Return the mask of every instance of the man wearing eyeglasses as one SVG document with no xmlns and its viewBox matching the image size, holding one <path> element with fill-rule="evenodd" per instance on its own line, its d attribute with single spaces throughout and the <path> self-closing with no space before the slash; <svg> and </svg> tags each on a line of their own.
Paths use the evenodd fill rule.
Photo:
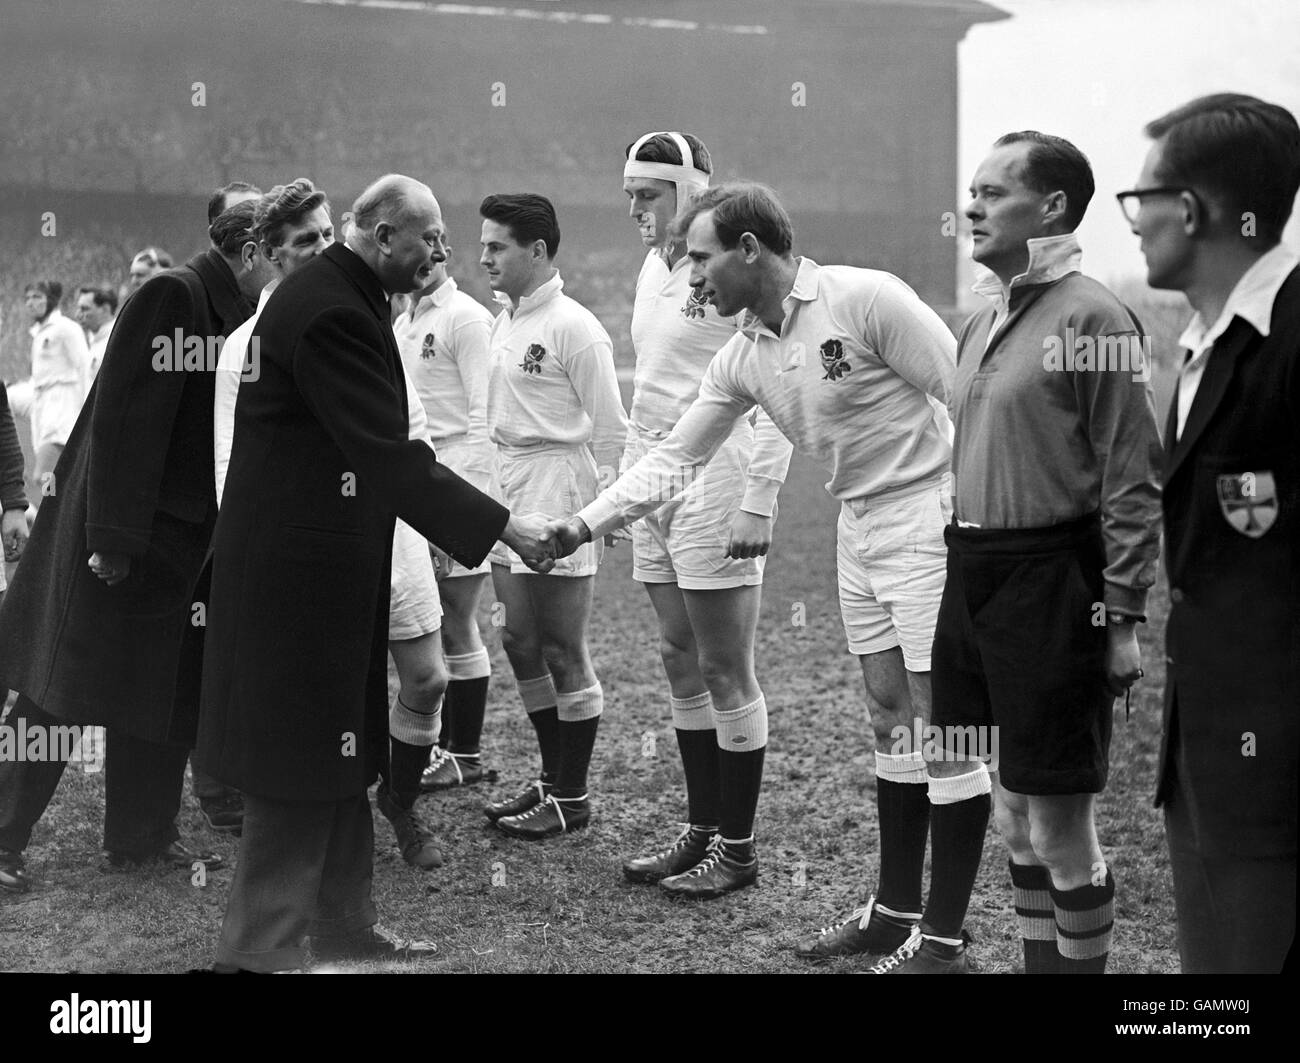
<svg viewBox="0 0 1300 1063">
<path fill-rule="evenodd" d="M 1136 633 L 1155 574 L 1159 542 L 1159 438 L 1138 325 L 1121 301 L 1079 270 L 1081 253 L 1075 233 L 1095 188 L 1089 162 L 1073 143 L 1028 130 L 1000 137 L 973 177 L 969 207 L 974 260 L 986 269 L 974 289 L 990 301 L 960 332 L 953 394 L 955 521 L 946 529 L 947 577 L 932 652 L 933 725 L 945 730 L 987 728 L 997 737 L 998 763 L 960 763 L 957 749 L 930 765 L 932 874 L 930 895 L 918 931 L 872 973 L 966 973 L 964 917 L 980 862 L 991 804 L 1007 848 L 1026 973 L 1102 973 L 1110 949 L 1115 887 L 1095 834 L 1094 801 L 1106 784 L 1113 700 L 1142 675 Z"/>
<path fill-rule="evenodd" d="M 1298 752 L 1300 745 L 1300 257 L 1279 241 L 1300 185 L 1300 125 L 1286 109 L 1245 95 L 1219 94 L 1192 101 L 1150 123 L 1145 131 L 1153 140 L 1136 189 L 1119 197 L 1146 260 L 1150 286 L 1184 292 L 1196 313 L 1179 341 L 1186 352 L 1166 430 L 1163 499 L 1171 592 L 1163 737 L 1156 800 L 1164 808 L 1174 884 L 1182 972 L 1277 973 L 1283 966 L 1295 932 Z"/>
</svg>

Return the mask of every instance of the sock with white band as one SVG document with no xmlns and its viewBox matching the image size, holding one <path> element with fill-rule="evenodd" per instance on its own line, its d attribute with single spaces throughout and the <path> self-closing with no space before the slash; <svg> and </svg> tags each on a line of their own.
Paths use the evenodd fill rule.
<svg viewBox="0 0 1300 1063">
<path fill-rule="evenodd" d="M 420 794 L 419 783 L 436 740 L 440 722 L 441 698 L 431 713 L 421 713 L 404 704 L 399 694 L 389 709 L 389 748 L 384 780 L 387 789 L 402 808 L 410 809 Z"/>
<path fill-rule="evenodd" d="M 953 778 L 931 777 L 929 781 L 931 852 L 931 873 L 930 892 L 921 926 L 925 934 L 947 944 L 960 944 L 962 928 L 980 863 L 991 807 L 991 781 L 984 763 L 979 763 L 975 771 Z"/>
<path fill-rule="evenodd" d="M 600 717 L 603 711 L 603 689 L 598 681 L 592 686 L 575 692 L 562 692 L 557 695 L 558 732 L 560 752 L 553 794 L 557 799 L 576 799 L 588 793 L 587 776 Z"/>
<path fill-rule="evenodd" d="M 688 807 L 687 816 L 691 825 L 717 827 L 720 800 L 719 783 L 719 750 L 713 716 L 711 695 L 706 692 L 684 699 L 670 697 L 671 714 L 685 775 Z"/>
<path fill-rule="evenodd" d="M 444 700 L 443 717 L 443 731 L 438 744 L 457 755 L 473 755 L 479 752 L 482 728 L 485 714 L 489 679 L 491 671 L 490 660 L 486 649 L 482 648 L 473 653 L 461 655 L 447 655 L 446 662 L 449 680 Z"/>
<path fill-rule="evenodd" d="M 922 753 L 890 754 L 877 751 L 875 755 L 880 843 L 877 907 L 907 914 L 919 911 L 922 905 L 924 864 L 930 821 L 930 809 L 925 762 Z"/>
<path fill-rule="evenodd" d="M 516 685 L 523 705 L 536 732 L 542 761 L 541 779 L 553 784 L 560 757 L 557 697 L 552 677 L 548 673 L 540 677 L 516 681 Z"/>
<path fill-rule="evenodd" d="M 720 790 L 719 831 L 724 838 L 739 839 L 752 838 L 754 820 L 761 787 L 765 748 L 768 736 L 768 716 L 764 697 L 760 695 L 755 701 L 732 710 L 719 711 L 714 707 L 714 717 L 717 727 Z"/>
</svg>

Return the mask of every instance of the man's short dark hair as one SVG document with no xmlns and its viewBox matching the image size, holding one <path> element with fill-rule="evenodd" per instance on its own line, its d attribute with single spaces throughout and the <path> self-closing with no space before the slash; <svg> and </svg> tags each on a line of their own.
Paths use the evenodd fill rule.
<svg viewBox="0 0 1300 1063">
<path fill-rule="evenodd" d="M 218 216 L 226 209 L 227 201 L 231 194 L 245 192 L 260 196 L 262 194 L 260 189 L 253 185 L 242 181 L 233 181 L 213 191 L 207 203 L 207 214 L 209 226 L 213 224 Z"/>
<path fill-rule="evenodd" d="M 118 305 L 117 293 L 108 287 L 88 286 L 83 286 L 78 289 L 78 296 L 88 293 L 92 295 L 94 305 L 101 308 L 107 306 L 111 313 L 116 313 Z"/>
<path fill-rule="evenodd" d="M 479 212 L 482 217 L 507 227 L 516 243 L 526 247 L 538 240 L 544 241 L 548 258 L 554 258 L 560 243 L 560 233 L 554 207 L 546 197 L 532 193 L 488 195 L 481 203 Z"/>
<path fill-rule="evenodd" d="M 283 241 L 285 230 L 322 205 L 328 206 L 325 192 L 316 188 L 308 178 L 298 178 L 284 185 L 276 185 L 256 202 L 254 236 L 258 241 L 277 248 Z"/>
<path fill-rule="evenodd" d="M 1270 245 L 1277 243 L 1291 214 L 1300 183 L 1300 128 L 1294 115 L 1284 108 L 1245 94 L 1223 93 L 1199 97 L 1150 122 L 1144 133 L 1163 144 L 1155 179 L 1160 185 L 1183 186 L 1205 193 L 1220 202 L 1233 217 L 1233 228 L 1240 227 L 1239 216 L 1249 211 L 1255 218 L 1255 234 Z"/>
<path fill-rule="evenodd" d="M 59 306 L 62 300 L 63 292 L 62 284 L 55 280 L 40 280 L 29 283 L 24 290 L 24 295 L 35 291 L 47 299 L 46 310 L 47 315 Z"/>
<path fill-rule="evenodd" d="M 764 185 L 753 182 L 730 182 L 704 190 L 679 214 L 672 224 L 673 235 L 679 239 L 685 237 L 692 223 L 699 214 L 712 210 L 712 222 L 719 241 L 725 249 L 734 249 L 745 231 L 751 233 L 770 251 L 779 255 L 788 255 L 793 247 L 793 227 L 790 219 L 773 190 Z"/>
<path fill-rule="evenodd" d="M 1095 190 L 1095 183 L 1089 160 L 1074 144 L 1063 138 L 1033 130 L 1026 130 L 1006 134 L 994 142 L 995 148 L 1021 143 L 1029 144 L 1023 176 L 1024 183 L 1035 191 L 1045 194 L 1060 191 L 1066 195 L 1066 211 L 1063 219 L 1069 231 L 1074 231 L 1081 221 Z"/>
<path fill-rule="evenodd" d="M 245 200 L 223 211 L 210 226 L 209 235 L 212 242 L 224 256 L 231 257 L 239 254 L 244 244 L 253 239 L 254 218 L 257 202 L 252 200 Z"/>
<path fill-rule="evenodd" d="M 709 151 L 700 139 L 689 133 L 682 134 L 692 154 L 692 160 L 682 160 L 681 152 L 675 140 L 666 134 L 661 133 L 646 141 L 637 151 L 636 157 L 638 161 L 663 163 L 670 165 L 691 165 L 707 174 L 713 174 L 713 167 Z M 625 149 L 625 157 L 629 157 L 633 144 L 629 144 Z"/>
</svg>

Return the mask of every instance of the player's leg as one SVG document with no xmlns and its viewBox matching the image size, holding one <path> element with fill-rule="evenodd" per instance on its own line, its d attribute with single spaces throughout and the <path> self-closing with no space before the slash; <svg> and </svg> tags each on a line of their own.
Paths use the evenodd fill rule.
<svg viewBox="0 0 1300 1063">
<path fill-rule="evenodd" d="M 1027 796 L 1031 843 L 1034 853 L 1050 873 L 1050 897 L 1055 911 L 1059 973 L 1104 973 L 1112 939 L 1114 882 L 1102 855 L 1095 827 L 1094 794 L 1055 794 Z"/>
<path fill-rule="evenodd" d="M 753 826 L 761 786 L 768 732 L 767 706 L 754 671 L 754 642 L 761 601 L 760 584 L 721 588 L 682 590 L 683 599 L 697 643 L 699 669 L 711 697 L 718 749 L 719 813 L 717 850 L 695 867 L 660 883 L 673 896 L 706 899 L 753 884 L 758 878 Z"/>
<path fill-rule="evenodd" d="M 393 826 L 403 858 L 409 865 L 425 870 L 442 865 L 443 859 L 428 833 L 414 817 L 414 806 L 420 792 L 420 779 L 435 744 L 440 723 L 441 702 L 448 683 L 439 630 L 435 631 L 410 639 L 390 640 L 389 646 L 399 677 L 399 691 L 389 715 L 390 749 L 389 762 L 377 794 L 378 807 Z"/>
<path fill-rule="evenodd" d="M 478 783 L 483 777 L 480 746 L 491 669 L 489 656 L 481 636 L 477 617 L 480 599 L 487 580 L 486 572 L 442 578 L 438 584 L 443 603 L 442 643 L 448 672 L 448 687 L 444 698 L 442 733 L 438 744 L 447 752 L 426 770 L 422 783 L 425 792 Z"/>
<path fill-rule="evenodd" d="M 511 572 L 509 564 L 500 564 L 493 561 L 492 574 L 495 596 L 503 611 L 502 643 L 514 675 L 523 706 L 536 733 L 542 765 L 537 778 L 509 797 L 485 806 L 485 815 L 494 822 L 527 811 L 546 798 L 554 782 L 559 760 L 559 730 L 556 688 L 543 654 L 527 574 Z"/>
<path fill-rule="evenodd" d="M 705 857 L 709 843 L 718 830 L 719 786 L 717 736 L 713 717 L 711 696 L 700 671 L 696 641 L 680 587 L 674 582 L 644 582 L 659 623 L 661 658 L 669 684 L 671 715 L 685 775 L 687 794 L 687 829 L 673 844 L 652 854 L 627 860 L 622 867 L 626 878 L 634 882 L 654 883 L 692 867 Z M 633 570 L 642 562 L 642 554 L 637 552 Z M 634 551 L 639 546 L 634 530 Z"/>
<path fill-rule="evenodd" d="M 1048 871 L 1034 851 L 1030 838 L 1029 797 L 1006 790 L 994 773 L 994 820 L 1009 853 L 1009 870 L 1012 882 L 1014 907 L 1023 948 L 1025 974 L 1058 974 L 1057 931 L 1051 893 L 1051 879 Z"/>
<path fill-rule="evenodd" d="M 559 834 L 584 826 L 590 817 L 587 783 L 588 771 L 603 705 L 603 693 L 592 666 L 585 634 L 591 609 L 594 575 L 519 575 L 529 591 L 540 649 L 556 690 L 558 756 L 554 784 L 545 802 L 518 816 L 499 819 L 497 825 L 508 833 L 534 840 Z"/>
</svg>

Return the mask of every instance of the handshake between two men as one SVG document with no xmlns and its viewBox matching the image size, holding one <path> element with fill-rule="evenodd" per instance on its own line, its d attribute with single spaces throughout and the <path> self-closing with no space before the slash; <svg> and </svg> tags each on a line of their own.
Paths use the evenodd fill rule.
<svg viewBox="0 0 1300 1063">
<path fill-rule="evenodd" d="M 534 513 L 520 517 L 511 515 L 500 540 L 516 553 L 528 567 L 539 574 L 549 573 L 557 561 L 573 554 L 583 545 L 591 541 L 591 530 L 579 516 L 557 519 Z M 771 545 L 773 519 L 739 511 L 731 527 L 725 555 L 730 558 L 752 558 L 766 555 Z M 604 536 L 605 546 L 615 546 L 618 541 L 631 539 L 627 530 L 619 528 Z"/>
</svg>

